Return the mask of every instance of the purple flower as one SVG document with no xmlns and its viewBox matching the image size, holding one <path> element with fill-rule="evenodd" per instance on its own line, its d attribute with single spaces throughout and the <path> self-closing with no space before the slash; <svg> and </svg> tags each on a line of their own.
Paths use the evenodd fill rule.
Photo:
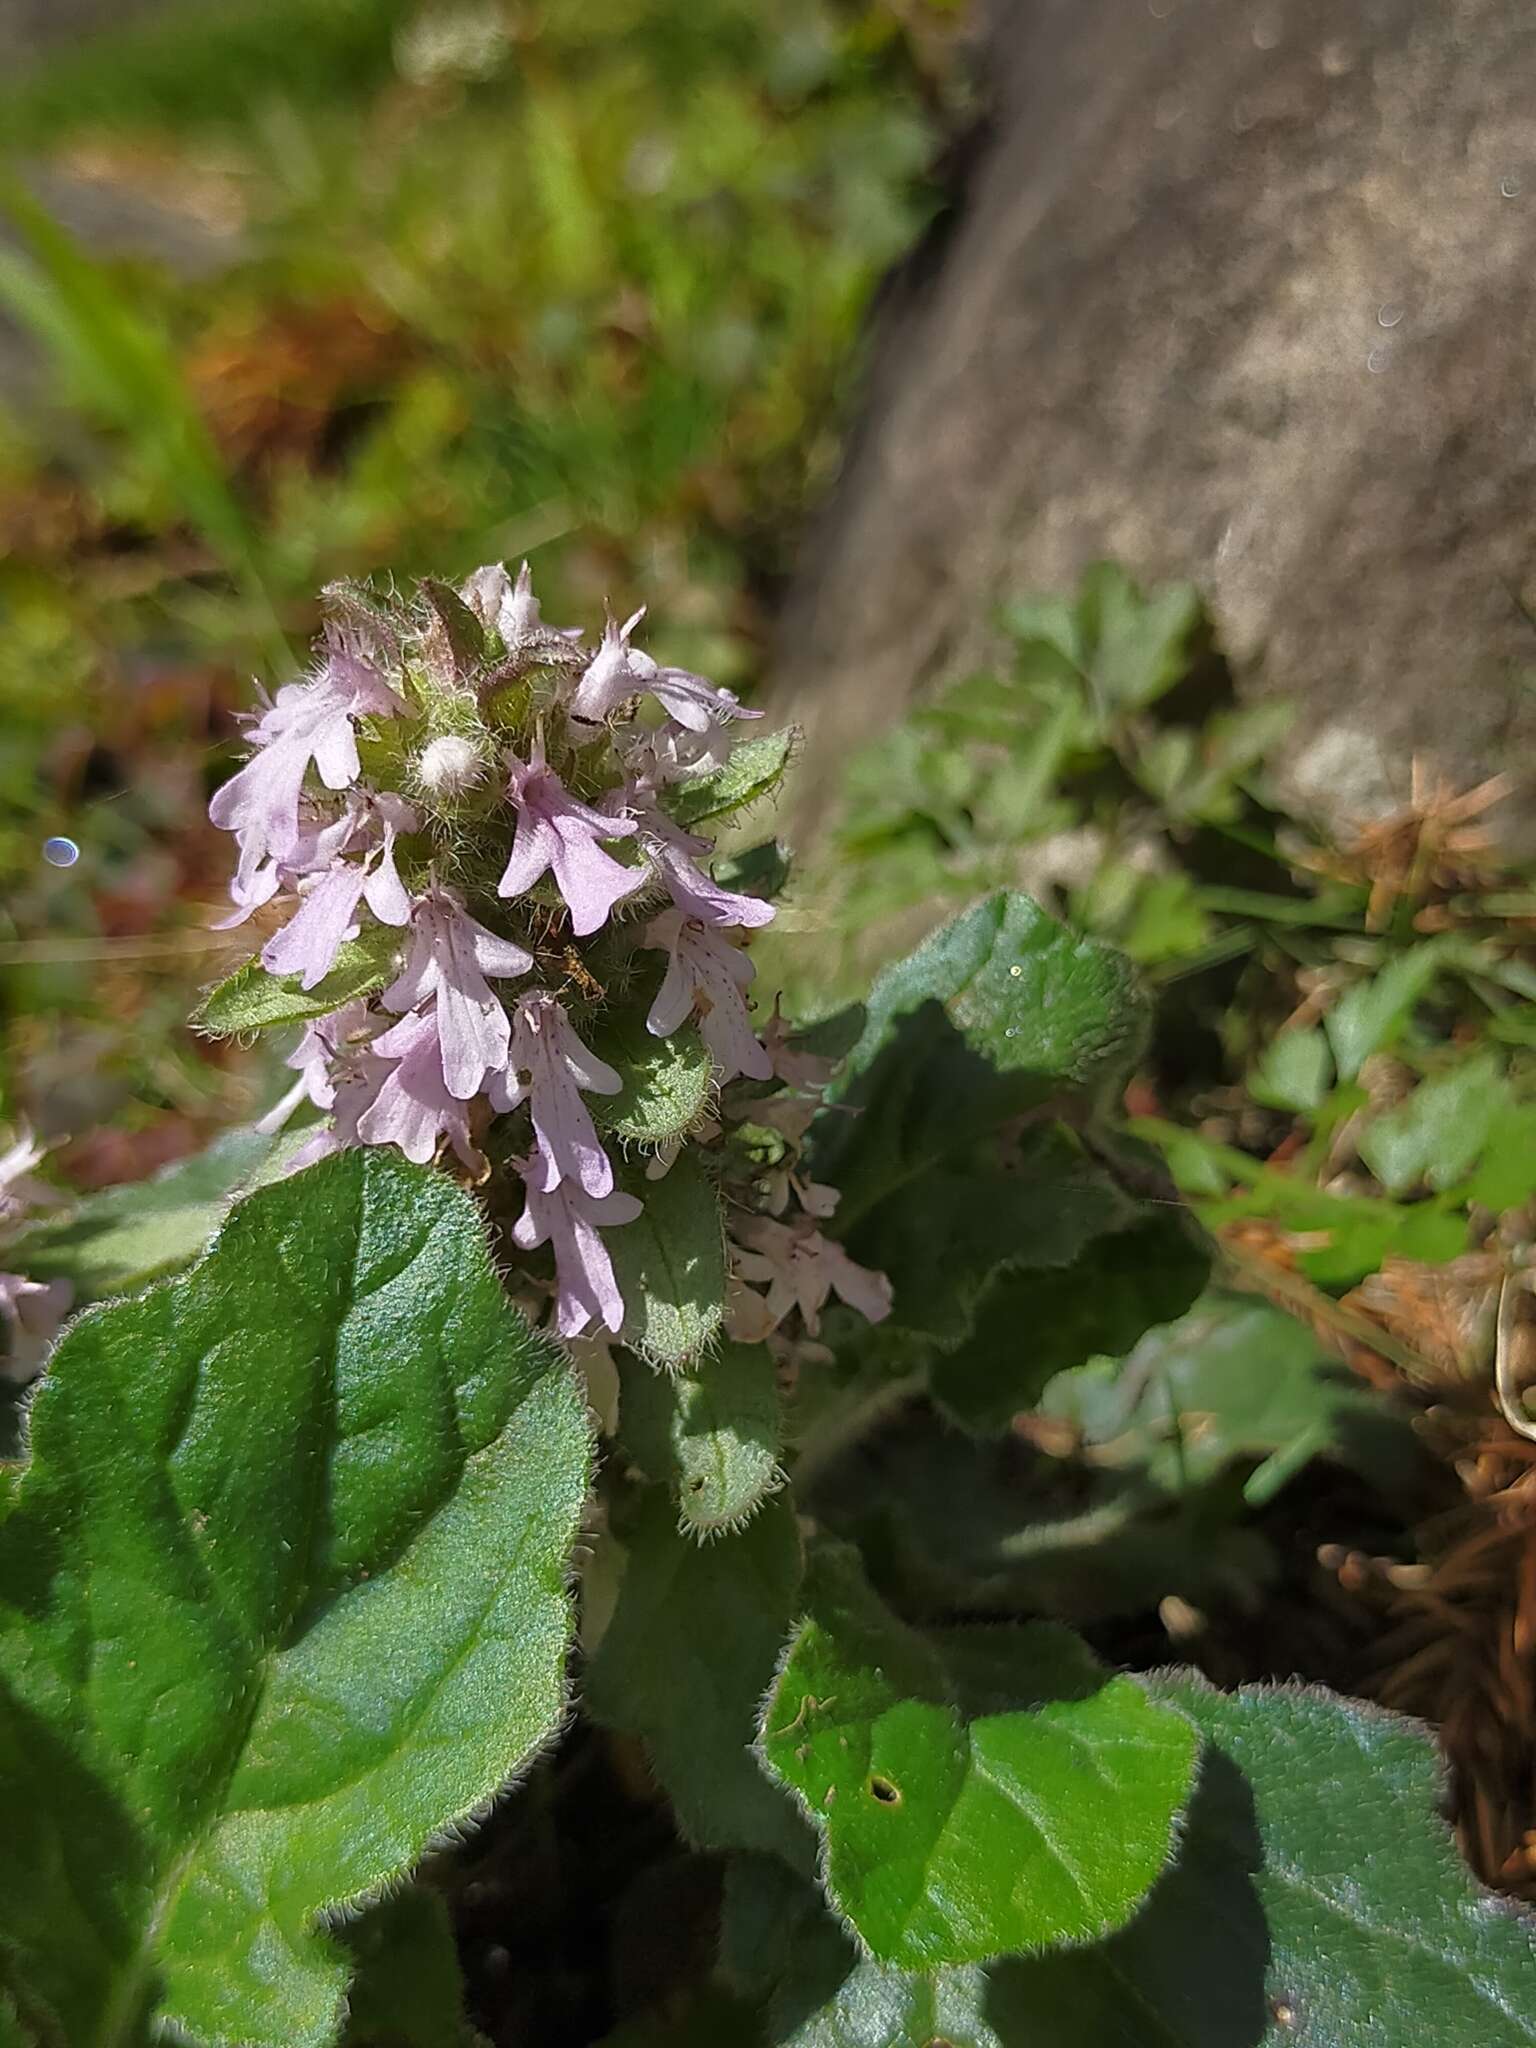
<svg viewBox="0 0 1536 2048">
<path fill-rule="evenodd" d="M 508 1111 L 527 1100 L 538 1146 L 527 1171 L 545 1176 L 539 1182 L 541 1192 L 548 1192 L 565 1179 L 575 1181 L 590 1197 L 606 1196 L 614 1187 L 613 1170 L 579 1090 L 611 1095 L 622 1090 L 622 1077 L 581 1043 L 559 1001 L 541 989 L 521 995 L 514 1008 L 510 1060 L 506 1073 L 492 1077 L 489 1093 L 493 1107 Z"/>
<path fill-rule="evenodd" d="M 742 1220 L 735 1231 L 745 1248 L 737 1252 L 734 1263 L 740 1280 L 767 1287 L 766 1308 L 770 1327 L 776 1327 L 792 1309 L 798 1307 L 808 1334 L 818 1335 L 820 1312 L 832 1292 L 872 1323 L 882 1321 L 890 1312 L 893 1291 L 887 1277 L 855 1263 L 838 1243 L 828 1239 L 807 1222 L 796 1227 L 758 1216 Z"/>
<path fill-rule="evenodd" d="M 580 639 L 580 628 L 562 629 L 550 627 L 543 621 L 539 602 L 532 594 L 530 565 L 524 559 L 514 584 L 503 564 L 489 564 L 474 571 L 461 588 L 460 595 L 484 626 L 497 632 L 508 654 L 556 660 L 571 659 L 572 643 Z"/>
<path fill-rule="evenodd" d="M 34 1177 L 34 1170 L 46 1156 L 46 1148 L 37 1144 L 29 1131 L 23 1128 L 14 1143 L 0 1155 L 0 1222 L 15 1222 L 30 1207 L 53 1205 L 60 1199 L 56 1190 Z"/>
<path fill-rule="evenodd" d="M 732 693 L 718 689 L 704 678 L 678 668 L 659 666 L 652 657 L 631 644 L 631 635 L 644 615 L 644 606 L 620 626 L 610 617 L 598 650 L 579 679 L 568 703 L 568 714 L 578 742 L 589 739 L 627 698 L 641 693 L 653 696 L 679 725 L 695 733 L 705 733 L 711 726 L 739 717 L 757 718 L 763 713 L 742 707 Z"/>
<path fill-rule="evenodd" d="M 532 956 L 514 942 L 501 938 L 468 916 L 456 894 L 445 888 L 434 888 L 418 899 L 412 917 L 410 946 L 402 973 L 383 993 L 384 1006 L 396 1012 L 417 1008 L 435 995 L 437 1002 L 437 1033 L 441 1047 L 443 1080 L 451 1096 L 464 1103 L 480 1089 L 487 1075 L 506 1066 L 511 1031 L 503 1004 L 489 987 L 486 977 L 511 978 L 525 974 L 534 966 Z"/>
<path fill-rule="evenodd" d="M 22 1382 L 33 1377 L 42 1365 L 73 1297 L 69 1281 L 61 1279 L 41 1283 L 16 1274 L 0 1272 L 0 1320 L 9 1326 L 10 1340 L 6 1355 L 0 1361 L 0 1377 Z"/>
<path fill-rule="evenodd" d="M 644 867 L 627 867 L 602 851 L 598 841 L 630 837 L 638 830 L 632 819 L 603 813 L 569 796 L 559 776 L 546 767 L 542 738 L 537 738 L 528 764 L 510 755 L 508 793 L 518 813 L 513 846 L 497 892 L 504 898 L 525 893 L 548 869 L 553 871 L 555 882 L 570 911 L 572 931 L 578 936 L 587 936 L 602 927 L 615 903 L 644 885 L 647 878 Z"/>
<path fill-rule="evenodd" d="M 322 671 L 312 681 L 285 685 L 253 725 L 251 737 L 257 752 L 213 797 L 208 810 L 213 825 L 237 834 L 241 853 L 231 893 L 237 904 L 248 904 L 262 866 L 291 852 L 299 835 L 299 800 L 308 768 L 312 760 L 325 786 L 336 791 L 349 787 L 360 772 L 353 721 L 362 716 L 395 716 L 408 709 L 375 669 L 340 643 L 333 643 Z"/>
<path fill-rule="evenodd" d="M 438 1038 L 444 1015 L 439 1008 L 409 1014 L 374 1040 L 368 1050 L 375 1059 L 394 1062 L 380 1078 L 372 1100 L 356 1114 L 356 1139 L 366 1145 L 395 1143 L 411 1161 L 425 1165 L 434 1157 L 440 1137 L 447 1136 L 461 1160 L 472 1168 L 484 1163 L 472 1139 L 465 1104 L 445 1087 L 447 1049 Z M 338 1130 L 337 1143 L 346 1143 L 345 1135 Z"/>
<path fill-rule="evenodd" d="M 695 857 L 712 851 L 710 840 L 684 831 L 654 805 L 641 807 L 640 826 L 643 847 L 650 865 L 684 915 L 705 925 L 755 928 L 767 925 L 775 917 L 774 907 L 765 900 L 726 889 L 700 868 Z"/>
<path fill-rule="evenodd" d="M 549 1242 L 554 1252 L 557 1279 L 556 1328 L 561 1336 L 580 1336 L 595 1321 L 616 1334 L 623 1322 L 624 1305 L 609 1256 L 598 1229 L 631 1223 L 642 1211 L 637 1198 L 617 1190 L 600 1197 L 591 1196 L 576 1182 L 564 1178 L 552 1186 L 546 1185 L 547 1169 L 536 1154 L 520 1168 L 526 1187 L 526 1208 L 511 1232 L 515 1244 L 525 1252 Z"/>
<path fill-rule="evenodd" d="M 308 1100 L 320 1109 L 330 1110 L 336 1102 L 336 1080 L 332 1069 L 350 1039 L 365 1028 L 369 1017 L 365 1002 L 357 1000 L 328 1015 L 311 1021 L 305 1028 L 296 1047 L 284 1064 L 299 1077 L 275 1106 L 256 1122 L 256 1131 L 270 1135 L 283 1127 L 301 1101 Z"/>
<path fill-rule="evenodd" d="M 359 862 L 339 861 L 307 882 L 299 908 L 286 926 L 269 941 L 261 953 L 262 965 L 273 975 L 300 974 L 303 989 L 313 988 L 333 969 L 342 942 L 358 936 L 358 904 L 364 900 L 378 920 L 401 928 L 410 921 L 411 903 L 395 865 L 394 844 L 398 829 L 415 830 L 417 816 L 399 797 L 384 795 L 375 800 L 383 841 Z"/>
<path fill-rule="evenodd" d="M 754 1034 L 743 993 L 756 974 L 747 956 L 716 930 L 687 917 L 679 907 L 655 917 L 647 930 L 645 944 L 669 952 L 669 966 L 647 1017 L 647 1029 L 658 1038 L 671 1035 L 697 1005 L 701 1014 L 701 1032 L 723 1083 L 741 1074 L 757 1079 L 770 1079 L 773 1071 L 769 1055 Z"/>
</svg>

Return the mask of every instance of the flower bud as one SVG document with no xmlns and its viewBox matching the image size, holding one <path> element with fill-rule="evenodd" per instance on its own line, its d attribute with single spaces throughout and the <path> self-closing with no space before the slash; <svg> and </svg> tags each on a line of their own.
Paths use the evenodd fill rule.
<svg viewBox="0 0 1536 2048">
<path fill-rule="evenodd" d="M 436 737 L 424 748 L 415 765 L 416 778 L 422 790 L 432 797 L 449 798 L 465 793 L 482 781 L 486 764 L 472 740 L 452 734 Z"/>
</svg>

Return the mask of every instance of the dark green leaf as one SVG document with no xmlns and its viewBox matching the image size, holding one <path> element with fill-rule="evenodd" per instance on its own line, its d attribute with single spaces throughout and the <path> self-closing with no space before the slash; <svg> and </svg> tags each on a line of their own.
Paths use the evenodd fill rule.
<svg viewBox="0 0 1536 2048">
<path fill-rule="evenodd" d="M 1077 1637 L 1052 1624 L 924 1637 L 901 1623 L 867 1590 L 852 1550 L 830 1545 L 814 1555 L 808 1579 L 808 1610 L 764 1712 L 762 1747 L 766 1764 L 797 1792 L 826 1841 L 825 1888 L 872 1954 L 907 1970 L 983 1960 L 1007 1951 L 1096 1938 L 1127 1920 L 1165 1866 L 1194 1771 L 1197 1738 L 1182 1716 L 1157 1712 L 1132 1681 L 1105 1673 Z"/>
<path fill-rule="evenodd" d="M 40 1223 L 10 1244 L 19 1269 L 37 1279 L 68 1278 L 73 1285 L 75 1306 L 141 1287 L 184 1267 L 206 1246 L 236 1197 L 281 1176 L 306 1134 L 272 1137 L 243 1128 L 227 1133 L 202 1153 L 173 1164 L 147 1181 L 108 1188 L 83 1198 L 68 1215 Z"/>
<path fill-rule="evenodd" d="M 650 1490 L 618 1533 L 627 1553 L 615 1608 L 586 1673 L 584 1698 L 600 1723 L 642 1736 L 685 1837 L 702 1847 L 743 1847 L 770 1851 L 810 1870 L 810 1838 L 788 1799 L 765 1779 L 753 1752 L 758 1710 L 793 1620 L 801 1572 L 801 1548 L 793 1502 L 784 1492 L 768 1500 L 746 1527 L 703 1544 L 678 1530 L 675 1508 L 666 1488 Z"/>
<path fill-rule="evenodd" d="M 1125 1224 L 1133 1209 L 1128 1199 L 1064 1130 L 1054 1126 L 1030 1138 L 1008 1165 L 935 1166 L 918 1186 L 880 1202 L 849 1235 L 849 1250 L 858 1261 L 892 1277 L 895 1299 L 890 1327 L 939 1343 L 955 1343 L 967 1336 L 975 1306 L 1000 1272 L 1068 1266 L 1090 1241 Z"/>
<path fill-rule="evenodd" d="M 365 925 L 358 938 L 341 945 L 334 970 L 308 992 L 300 988 L 299 978 L 270 976 L 256 958 L 249 961 L 205 996 L 192 1018 L 193 1025 L 213 1036 L 236 1036 L 273 1027 L 303 1023 L 332 1012 L 383 987 L 395 973 L 404 935 L 393 927 L 372 923 Z"/>
<path fill-rule="evenodd" d="M 689 1373 L 661 1372 L 628 1354 L 621 1355 L 620 1434 L 621 1449 L 649 1479 L 672 1486 L 683 1527 L 703 1535 L 742 1524 L 780 1480 L 781 1428 L 775 1362 L 765 1347 L 727 1342 Z"/>
<path fill-rule="evenodd" d="M 773 901 L 782 895 L 791 874 L 792 864 L 790 853 L 783 843 L 775 839 L 717 858 L 713 864 L 714 877 L 724 887 Z"/>
<path fill-rule="evenodd" d="M 465 2022 L 463 1987 L 448 1913 L 442 1897 L 420 1886 L 410 1886 L 370 1907 L 361 1919 L 343 1925 L 340 1934 L 354 1965 L 343 2048 L 470 2048 L 477 2039 Z"/>
<path fill-rule="evenodd" d="M 738 743 L 721 773 L 684 782 L 671 793 L 670 808 L 675 821 L 689 829 L 725 817 L 770 794 L 781 781 L 798 737 L 798 728 L 790 727 L 783 731 Z"/>
<path fill-rule="evenodd" d="M 725 1289 L 724 1228 L 716 1189 L 696 1157 L 686 1149 L 662 1178 L 651 1182 L 632 1171 L 625 1182 L 645 1205 L 637 1220 L 609 1233 L 606 1240 L 626 1305 L 621 1340 L 658 1366 L 677 1367 L 699 1358 L 716 1339 L 722 1327 Z"/>
<path fill-rule="evenodd" d="M 153 2022 L 211 2048 L 323 2048 L 339 2027 L 349 1969 L 316 1918 L 396 1880 L 436 1835 L 486 1801 L 553 1731 L 562 1714 L 569 1608 L 564 1579 L 588 1484 L 589 1447 L 581 1403 L 560 1354 L 505 1303 L 471 1201 L 443 1178 L 380 1150 L 339 1155 L 240 1204 L 203 1263 L 135 1299 L 86 1312 L 61 1342 L 31 1410 L 31 1461 L 0 1535 L 0 1870 L 9 1982 L 41 2039 L 86 2048 L 129 2048 Z"/>
<path fill-rule="evenodd" d="M 985 1433 L 1005 1432 L 1019 1411 L 1033 1404 L 1054 1376 L 1099 1354 L 1121 1355 L 1151 1327 L 1182 1315 L 1201 1292 L 1210 1271 L 1210 1255 L 1186 1221 L 1176 1212 L 1149 1211 L 1129 1227 L 1091 1240 L 1071 1263 L 1050 1271 L 1011 1269 L 992 1285 L 975 1314 L 972 1329 L 958 1349 L 933 1359 L 929 1381 L 938 1400 L 963 1427 Z"/>
</svg>

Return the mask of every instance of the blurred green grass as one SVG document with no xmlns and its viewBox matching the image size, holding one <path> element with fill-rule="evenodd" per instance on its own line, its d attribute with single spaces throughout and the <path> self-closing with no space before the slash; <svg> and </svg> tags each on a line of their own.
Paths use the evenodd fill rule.
<svg viewBox="0 0 1536 2048">
<path fill-rule="evenodd" d="M 21 185 L 126 203 L 148 226 L 133 248 L 84 251 L 12 188 L 0 298 L 43 342 L 42 374 L 0 397 L 0 716 L 9 739 L 0 776 L 0 953 L 11 1110 L 78 1131 L 89 1120 L 218 1122 L 245 1105 L 246 1071 L 216 1067 L 173 1028 L 199 964 L 177 934 L 218 897 L 227 851 L 198 816 L 252 668 L 271 675 L 283 637 L 301 651 L 325 580 L 369 571 L 458 574 L 481 560 L 533 551 L 549 616 L 581 617 L 650 600 L 657 650 L 750 688 L 772 600 L 790 566 L 806 510 L 831 477 L 870 293 L 933 211 L 931 174 L 954 93 L 949 0 L 804 0 L 770 10 L 744 0 L 593 0 L 540 7 L 517 0 L 261 0 L 219 8 L 175 6 L 55 55 L 0 95 L 0 123 Z M 137 247 L 186 234 L 200 250 L 195 276 Z M 83 859 L 63 876 L 40 864 L 50 832 L 77 839 Z M 92 1086 L 58 1088 L 72 1056 L 58 1038 L 87 1043 Z M 34 942 L 75 936 L 94 952 L 80 961 L 42 956 Z M 156 965 L 145 936 L 166 933 L 173 949 Z"/>
</svg>

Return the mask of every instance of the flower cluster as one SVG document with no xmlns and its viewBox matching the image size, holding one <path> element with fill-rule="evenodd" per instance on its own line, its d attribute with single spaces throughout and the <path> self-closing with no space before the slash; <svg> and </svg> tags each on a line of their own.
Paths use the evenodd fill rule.
<svg viewBox="0 0 1536 2048">
<path fill-rule="evenodd" d="M 477 570 L 457 592 L 426 584 L 414 606 L 384 605 L 358 589 L 337 588 L 318 665 L 308 680 L 287 685 L 250 721 L 251 757 L 213 798 L 209 816 L 238 842 L 229 926 L 262 917 L 261 967 L 314 998 L 315 1014 L 288 1063 L 298 1078 L 263 1124 L 273 1130 L 304 1100 L 327 1114 L 300 1161 L 343 1146 L 393 1144 L 422 1164 L 450 1150 L 471 1177 L 485 1177 L 492 1125 L 513 1118 L 496 1150 L 521 1198 L 510 1241 L 523 1252 L 552 1251 L 556 1328 L 565 1336 L 622 1328 L 625 1306 L 604 1235 L 640 1214 L 641 1198 L 620 1183 L 589 1099 L 621 1095 L 625 1078 L 587 1043 L 614 990 L 640 999 L 647 1033 L 662 1041 L 695 1020 L 720 1090 L 739 1080 L 771 1089 L 784 1074 L 754 1024 L 748 994 L 756 972 L 743 943 L 775 915 L 769 901 L 723 884 L 712 871 L 713 840 L 684 821 L 704 808 L 688 798 L 728 771 L 744 723 L 760 716 L 699 675 L 659 663 L 636 643 L 640 611 L 589 645 L 578 630 L 546 626 L 525 563 L 515 580 L 498 564 Z M 883 1284 L 819 1238 L 780 1255 L 749 1218 L 739 1242 L 776 1271 L 791 1256 L 868 1313 L 884 1313 Z M 791 1290 L 811 1329 L 827 1288 L 800 1276 Z M 358 996 L 357 960 L 382 962 L 370 995 Z M 776 1278 L 763 1308 L 776 1324 L 787 1300 Z M 339 972 L 351 999 L 321 1011 Z"/>
<path fill-rule="evenodd" d="M 6 1327 L 8 1341 L 0 1366 L 0 1376 L 20 1381 L 31 1379 L 39 1369 L 71 1301 L 68 1281 L 39 1282 L 13 1272 L 0 1271 L 0 1323 Z M 8 1149 L 0 1152 L 0 1231 L 10 1232 L 31 1208 L 52 1205 L 58 1198 L 53 1190 L 33 1176 L 44 1152 L 24 1131 Z"/>
</svg>

